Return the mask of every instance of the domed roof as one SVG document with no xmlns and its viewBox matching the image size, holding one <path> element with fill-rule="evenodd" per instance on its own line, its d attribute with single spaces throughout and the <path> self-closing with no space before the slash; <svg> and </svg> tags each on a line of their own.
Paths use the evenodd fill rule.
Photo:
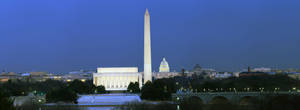
<svg viewBox="0 0 300 110">
<path fill-rule="evenodd" d="M 200 72 L 202 68 L 201 68 L 199 64 L 196 64 L 194 68 L 193 67 L 193 72 Z"/>
<path fill-rule="evenodd" d="M 160 65 L 159 72 L 170 72 L 169 66 L 167 61 L 166 60 L 164 56 L 163 59 L 164 60 L 162 60 Z"/>
</svg>

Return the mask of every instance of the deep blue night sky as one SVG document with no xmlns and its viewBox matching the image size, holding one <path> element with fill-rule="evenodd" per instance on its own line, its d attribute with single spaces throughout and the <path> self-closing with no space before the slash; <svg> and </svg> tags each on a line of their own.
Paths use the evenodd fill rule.
<svg viewBox="0 0 300 110">
<path fill-rule="evenodd" d="M 65 72 L 82 69 L 96 69 L 97 66 L 138 66 L 142 71 L 143 63 L 143 20 L 145 9 L 149 8 L 151 19 L 152 57 L 153 68 L 156 72 L 163 56 L 165 56 L 170 65 L 172 70 L 179 70 L 183 67 L 190 69 L 197 63 L 206 68 L 214 68 L 220 71 L 237 71 L 248 66 L 259 67 L 286 68 L 300 68 L 300 0 L 104 0 L 0 0 L 0 69 L 17 72 L 34 71 Z"/>
</svg>

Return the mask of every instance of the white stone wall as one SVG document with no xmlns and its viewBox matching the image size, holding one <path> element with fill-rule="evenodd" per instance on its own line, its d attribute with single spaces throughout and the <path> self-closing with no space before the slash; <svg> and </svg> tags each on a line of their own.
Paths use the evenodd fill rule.
<svg viewBox="0 0 300 110">
<path fill-rule="evenodd" d="M 102 85 L 105 86 L 106 90 L 111 91 L 120 91 L 127 90 L 127 88 L 130 82 L 139 82 L 141 88 L 142 82 L 142 75 L 140 73 L 134 72 L 136 73 L 126 72 L 116 72 L 114 73 L 94 73 L 93 76 L 94 85 L 98 86 Z"/>
</svg>

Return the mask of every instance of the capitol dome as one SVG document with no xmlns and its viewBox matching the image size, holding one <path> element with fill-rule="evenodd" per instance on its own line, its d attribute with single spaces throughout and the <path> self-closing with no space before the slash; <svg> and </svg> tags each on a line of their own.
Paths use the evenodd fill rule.
<svg viewBox="0 0 300 110">
<path fill-rule="evenodd" d="M 202 71 L 202 69 L 199 64 L 196 64 L 194 68 L 193 67 L 193 72 L 196 72 L 197 73 Z"/>
<path fill-rule="evenodd" d="M 165 58 L 164 56 L 163 59 L 164 60 L 162 60 L 160 65 L 159 72 L 170 72 L 170 69 L 168 63 Z"/>
</svg>

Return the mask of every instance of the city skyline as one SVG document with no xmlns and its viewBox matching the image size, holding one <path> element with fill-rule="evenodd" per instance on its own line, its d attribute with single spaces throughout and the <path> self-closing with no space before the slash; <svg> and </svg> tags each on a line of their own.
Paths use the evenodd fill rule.
<svg viewBox="0 0 300 110">
<path fill-rule="evenodd" d="M 101 66 L 137 66 L 143 69 L 143 14 L 146 8 L 149 8 L 151 16 L 151 32 L 152 48 L 152 70 L 157 71 L 162 58 L 166 56 L 170 65 L 171 71 L 175 70 L 179 71 L 183 67 L 191 70 L 196 63 L 205 68 L 213 68 L 222 71 L 234 71 L 244 69 L 249 66 L 254 67 L 289 68 L 300 68 L 299 58 L 300 54 L 297 50 L 300 46 L 299 41 L 300 17 L 298 5 L 299 1 L 288 0 L 291 2 L 272 1 L 272 3 L 256 0 L 239 2 L 236 0 L 230 0 L 233 2 L 218 1 L 220 2 L 198 1 L 187 1 L 182 4 L 178 1 L 157 3 L 159 1 L 147 2 L 132 1 L 122 2 L 75 1 L 71 3 L 60 1 L 60 4 L 50 1 L 46 2 L 34 0 L 18 2 L 10 1 L 1 1 L 0 6 L 0 14 L 5 16 L 0 17 L 0 50 L 2 51 L 0 55 L 0 69 L 3 70 L 20 72 L 31 71 L 67 72 L 86 68 L 89 69 Z M 134 5 L 134 3 L 140 4 L 142 5 Z"/>
</svg>

